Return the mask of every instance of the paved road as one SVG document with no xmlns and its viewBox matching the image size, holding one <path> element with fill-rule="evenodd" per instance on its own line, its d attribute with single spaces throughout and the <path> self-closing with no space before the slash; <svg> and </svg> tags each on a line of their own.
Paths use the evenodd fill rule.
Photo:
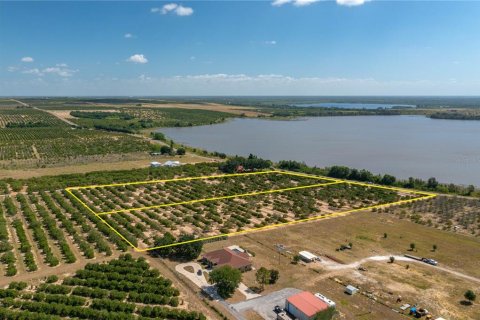
<svg viewBox="0 0 480 320">
<path fill-rule="evenodd" d="M 276 313 L 273 311 L 275 306 L 278 305 L 283 308 L 285 305 L 285 301 L 288 297 L 300 292 L 301 290 L 293 288 L 286 288 L 281 290 L 271 293 L 267 295 L 245 301 L 231 305 L 231 307 L 239 313 L 242 313 L 248 310 L 252 309 L 265 319 L 276 319 Z"/>
</svg>

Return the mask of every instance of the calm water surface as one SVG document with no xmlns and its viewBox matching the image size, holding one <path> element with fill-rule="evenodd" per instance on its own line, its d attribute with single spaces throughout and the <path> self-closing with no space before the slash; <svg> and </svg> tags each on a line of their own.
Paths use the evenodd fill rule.
<svg viewBox="0 0 480 320">
<path fill-rule="evenodd" d="M 416 107 L 413 105 L 391 104 L 386 104 L 376 103 L 372 104 L 366 103 L 309 103 L 311 104 L 305 103 L 307 104 L 295 104 L 295 106 L 300 107 L 324 107 L 333 108 L 356 109 L 371 109 L 384 108 L 388 109 L 394 107 L 394 106 L 399 107 L 399 106 L 404 107 Z"/>
<path fill-rule="evenodd" d="M 318 117 L 289 121 L 278 121 L 255 119 L 236 119 L 222 124 L 196 127 L 161 129 L 167 136 L 180 143 L 209 150 L 241 155 L 255 154 L 261 157 L 273 160 L 296 160 L 321 167 L 335 165 L 343 165 L 360 169 L 364 168 L 376 173 L 389 173 L 401 178 L 417 177 L 426 179 L 433 176 L 443 182 L 480 185 L 480 121 L 436 120 L 420 116 L 360 116 L 358 117 Z"/>
</svg>

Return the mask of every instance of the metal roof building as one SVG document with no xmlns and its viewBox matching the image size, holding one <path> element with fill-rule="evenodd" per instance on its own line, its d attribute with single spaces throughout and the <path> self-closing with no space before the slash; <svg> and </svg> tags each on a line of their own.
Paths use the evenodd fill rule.
<svg viewBox="0 0 480 320">
<path fill-rule="evenodd" d="M 321 312 L 325 311 L 329 308 L 328 304 L 317 297 L 313 294 L 307 291 L 305 291 L 289 297 L 286 301 L 285 308 L 286 312 L 287 311 L 296 318 L 300 320 L 309 320 L 314 319 L 317 314 Z"/>
</svg>

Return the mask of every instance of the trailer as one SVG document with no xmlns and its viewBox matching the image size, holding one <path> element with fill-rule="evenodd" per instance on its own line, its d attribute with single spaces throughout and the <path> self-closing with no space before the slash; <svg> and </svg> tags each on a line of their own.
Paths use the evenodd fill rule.
<svg viewBox="0 0 480 320">
<path fill-rule="evenodd" d="M 405 257 L 415 260 L 420 261 L 422 261 L 423 258 L 408 254 L 404 254 Z"/>
</svg>

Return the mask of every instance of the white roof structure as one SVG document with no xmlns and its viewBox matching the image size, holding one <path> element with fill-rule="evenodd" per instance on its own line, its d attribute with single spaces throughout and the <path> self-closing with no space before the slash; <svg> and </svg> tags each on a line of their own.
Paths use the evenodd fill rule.
<svg viewBox="0 0 480 320">
<path fill-rule="evenodd" d="M 330 299 L 329 299 L 323 295 L 319 293 L 315 293 L 314 295 L 321 300 L 329 305 L 329 307 L 336 307 L 336 303 Z"/>
<path fill-rule="evenodd" d="M 157 167 L 161 166 L 161 163 L 156 161 L 154 161 L 149 164 L 153 167 Z"/>
<path fill-rule="evenodd" d="M 317 256 L 307 251 L 301 251 L 300 250 L 299 255 L 302 257 L 309 260 L 314 260 L 318 258 Z"/>
<path fill-rule="evenodd" d="M 178 161 L 169 161 L 171 160 L 167 161 L 164 164 L 164 166 L 168 166 L 171 167 L 175 166 L 179 166 L 182 164 Z"/>
</svg>

